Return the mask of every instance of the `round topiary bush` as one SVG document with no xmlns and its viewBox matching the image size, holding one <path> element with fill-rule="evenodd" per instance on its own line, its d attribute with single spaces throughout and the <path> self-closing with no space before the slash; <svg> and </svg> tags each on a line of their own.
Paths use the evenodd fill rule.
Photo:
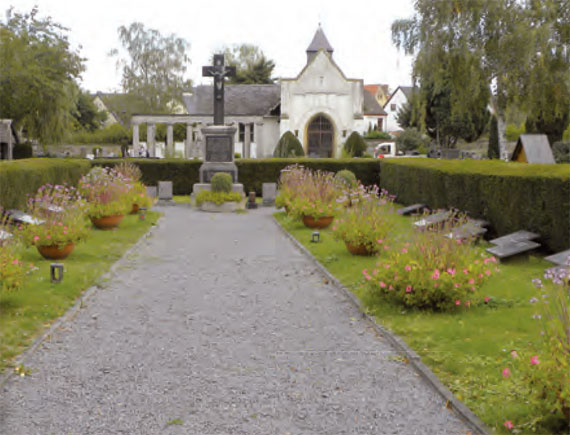
<svg viewBox="0 0 570 435">
<path fill-rule="evenodd" d="M 213 192 L 219 192 L 228 193 L 232 191 L 233 180 L 231 175 L 227 173 L 220 172 L 213 175 L 211 179 L 211 188 Z"/>
<path fill-rule="evenodd" d="M 367 148 L 366 143 L 362 137 L 358 132 L 353 132 L 348 138 L 344 146 L 346 153 L 353 157 L 362 157 Z"/>
<path fill-rule="evenodd" d="M 300 142 L 296 136 L 292 132 L 288 131 L 283 134 L 283 135 L 278 142 L 273 154 L 274 157 L 280 158 L 303 157 L 305 154 L 302 146 Z"/>
<path fill-rule="evenodd" d="M 341 170 L 336 173 L 334 178 L 337 183 L 341 183 L 349 187 L 354 187 L 357 183 L 357 179 L 355 175 L 352 171 L 344 169 L 345 170 Z"/>
</svg>

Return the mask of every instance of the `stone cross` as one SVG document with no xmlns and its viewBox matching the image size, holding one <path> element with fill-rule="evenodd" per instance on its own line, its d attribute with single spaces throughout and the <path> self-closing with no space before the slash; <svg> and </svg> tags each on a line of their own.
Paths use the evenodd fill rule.
<svg viewBox="0 0 570 435">
<path fill-rule="evenodd" d="M 234 77 L 236 74 L 236 68 L 233 66 L 224 66 L 224 54 L 214 54 L 214 66 L 203 66 L 202 75 L 205 77 L 214 77 L 214 125 L 224 125 L 224 77 Z"/>
</svg>

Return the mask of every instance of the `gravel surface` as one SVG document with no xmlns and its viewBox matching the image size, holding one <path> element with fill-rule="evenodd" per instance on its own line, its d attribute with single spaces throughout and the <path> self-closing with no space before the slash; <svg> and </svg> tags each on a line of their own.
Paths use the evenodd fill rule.
<svg viewBox="0 0 570 435">
<path fill-rule="evenodd" d="M 99 290 L 73 320 L 67 323 L 25 363 L 33 372 L 31 377 L 14 377 L 2 388 L 0 400 L 0 434 L 27 434 L 364 434 L 381 433 L 422 434 L 465 433 L 468 427 L 446 408 L 440 397 L 407 365 L 400 361 L 395 351 L 364 319 L 340 291 L 332 286 L 275 226 L 266 207 L 243 214 L 207 214 L 179 206 L 162 208 L 166 215 L 155 232 L 132 258 L 127 259 L 106 288 Z"/>
</svg>

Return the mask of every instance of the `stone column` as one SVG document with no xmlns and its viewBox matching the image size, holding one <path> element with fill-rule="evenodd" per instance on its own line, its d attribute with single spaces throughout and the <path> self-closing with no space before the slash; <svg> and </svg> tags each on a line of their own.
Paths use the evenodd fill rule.
<svg viewBox="0 0 570 435">
<path fill-rule="evenodd" d="M 263 122 L 255 122 L 253 128 L 254 126 L 254 142 L 256 146 L 256 158 L 261 158 L 266 157 L 266 150 L 263 148 L 264 146 L 261 139 L 263 134 L 261 134 L 263 126 Z M 269 150 L 269 155 L 272 155 L 273 149 Z M 269 146 L 276 146 L 276 142 L 275 144 Z"/>
<path fill-rule="evenodd" d="M 155 124 L 147 123 L 147 149 L 149 153 L 150 157 L 156 157 L 155 140 Z"/>
<path fill-rule="evenodd" d="M 134 122 L 132 126 L 133 130 L 133 151 L 134 157 L 138 157 L 140 154 L 139 133 L 139 124 Z"/>
<path fill-rule="evenodd" d="M 243 157 L 246 158 L 250 158 L 251 154 L 251 149 L 250 151 L 251 143 L 251 125 L 249 122 L 245 124 L 243 151 Z"/>
<path fill-rule="evenodd" d="M 166 148 L 165 157 L 173 158 L 174 156 L 174 152 L 173 131 L 173 124 L 169 123 L 167 127 Z"/>
<path fill-rule="evenodd" d="M 189 159 L 192 157 L 193 139 L 193 128 L 191 124 L 187 124 L 186 127 L 186 131 L 185 152 L 185 159 Z"/>
</svg>

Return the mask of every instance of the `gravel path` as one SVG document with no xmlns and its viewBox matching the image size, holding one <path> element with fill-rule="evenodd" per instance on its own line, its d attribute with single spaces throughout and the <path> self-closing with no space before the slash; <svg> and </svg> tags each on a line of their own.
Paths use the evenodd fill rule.
<svg viewBox="0 0 570 435">
<path fill-rule="evenodd" d="M 78 315 L 35 353 L 25 365 L 33 369 L 32 377 L 14 377 L 2 388 L 0 400 L 0 434 L 364 434 L 381 433 L 422 434 L 465 433 L 467 426 L 445 408 L 441 398 L 408 366 L 398 361 L 396 352 L 375 332 L 343 294 L 329 284 L 271 221 L 269 209 L 254 210 L 246 214 L 206 214 L 178 206 L 162 208 L 166 215 L 159 227 L 134 257 L 125 262 L 107 288 L 98 291 Z"/>
</svg>

